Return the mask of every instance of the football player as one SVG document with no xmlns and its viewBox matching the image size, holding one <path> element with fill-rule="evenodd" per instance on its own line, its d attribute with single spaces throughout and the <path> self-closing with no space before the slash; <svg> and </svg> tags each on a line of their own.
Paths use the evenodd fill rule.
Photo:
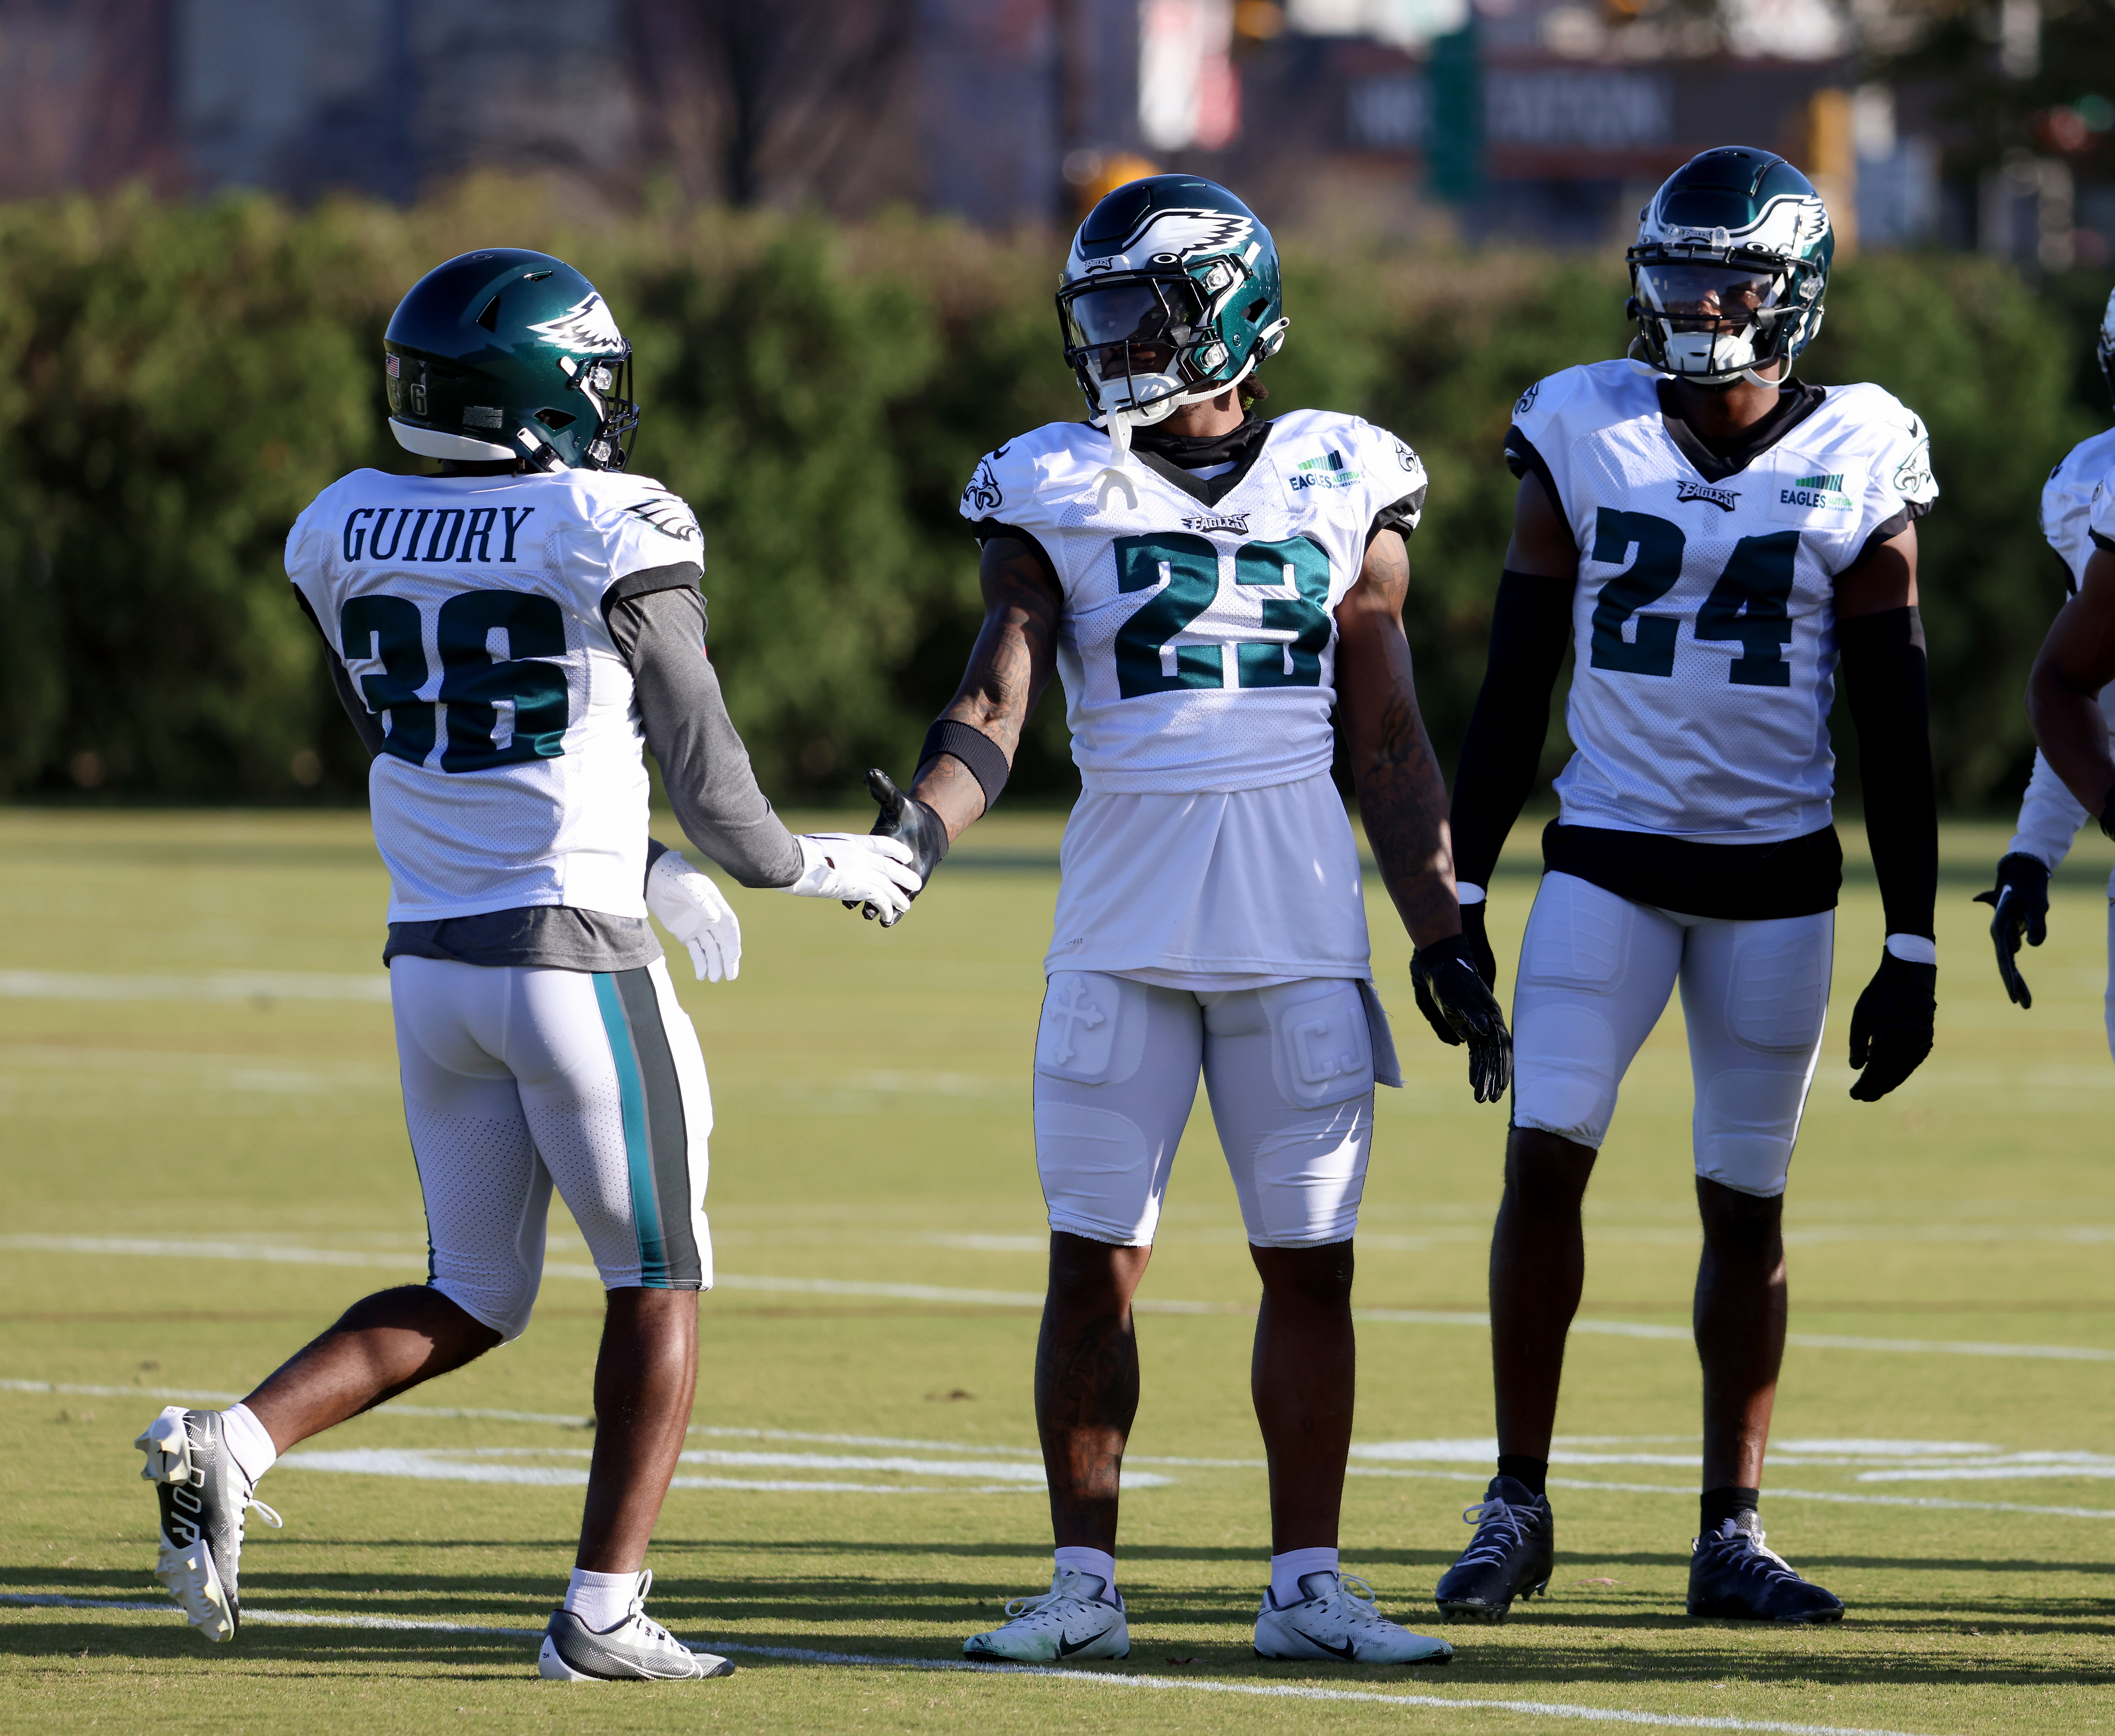
<svg viewBox="0 0 2115 1736">
<path fill-rule="evenodd" d="M 2032 943 L 2041 944 L 2048 870 L 2062 858 L 2081 818 L 2096 815 L 2103 834 L 2115 838 L 2115 759 L 2110 759 L 2115 674 L 2115 431 L 2083 443 L 2058 467 L 2044 494 L 2043 529 L 2075 576 L 2073 593 L 2053 622 L 2030 679 L 2029 711 L 2040 749 L 2012 852 L 2001 865 L 1993 928 L 2003 969 L 2017 946 L 2017 925 L 2023 916 Z M 2111 296 L 2099 333 L 2099 359 L 2115 394 L 2115 294 Z M 2115 903 L 2111 903 L 2109 1030 L 2111 1045 L 2115 1045 Z M 2016 1001 L 2029 1005 L 2024 983 L 2013 989 L 2016 970 L 2007 979 Z M 2047 865 L 2038 880 L 2021 868 L 2023 861 Z"/>
<path fill-rule="evenodd" d="M 2037 948 L 2045 940 L 2048 879 L 2068 852 L 2079 828 L 2094 815 L 2072 796 L 2044 754 L 2038 751 L 2021 807 L 2016 834 L 1998 866 L 1995 886 L 1976 898 L 1994 907 L 1990 929 L 2001 977 L 2011 999 L 2023 1008 L 2031 1007 L 2031 992 L 2018 968 L 2016 957 L 2022 939 Z M 2067 595 L 2076 596 L 2096 546 L 2090 527 L 2095 506 L 2115 485 L 2115 428 L 2081 442 L 2053 471 L 2041 495 L 2040 524 L 2044 536 L 2066 568 Z M 2111 294 L 2099 334 L 2097 359 L 2115 398 L 2115 293 Z M 2115 1051 L 2115 878 L 2111 878 L 2108 939 L 2110 977 L 2105 1016 L 2111 1049 Z M 2102 714 L 2115 730 L 2115 687 L 2101 693 Z"/>
<path fill-rule="evenodd" d="M 704 1199 L 712 1109 L 702 1057 L 645 918 L 649 909 L 690 947 L 700 977 L 736 975 L 739 927 L 710 879 L 646 838 L 649 746 L 688 838 L 746 885 L 871 902 L 893 916 L 916 883 L 905 846 L 884 838 L 790 835 L 759 792 L 705 655 L 700 533 L 684 501 L 623 466 L 639 411 L 627 397 L 631 350 L 593 285 L 557 258 L 498 249 L 452 259 L 415 286 L 387 327 L 384 365 L 392 433 L 409 452 L 441 461 L 434 476 L 357 471 L 328 488 L 295 523 L 286 555 L 297 600 L 325 639 L 335 685 L 372 756 L 369 794 L 376 841 L 392 878 L 386 949 L 406 1107 L 429 1229 L 429 1282 L 369 1296 L 229 1411 L 165 1410 L 139 1439 L 161 1506 L 160 1575 L 193 1624 L 217 1642 L 236 1637 L 243 1524 L 259 1478 L 293 1444 L 521 1335 L 538 1291 L 553 1187 L 580 1225 L 608 1293 L 594 1401 L 599 1423 L 576 1572 L 542 1644 L 539 1673 L 557 1679 L 668 1679 L 727 1674 L 727 1660 L 689 1651 L 646 1615 L 645 1548 L 683 1441 L 695 1387 L 697 1294 L 713 1281 Z"/>
<path fill-rule="evenodd" d="M 1858 733 L 1867 829 L 1887 918 L 1883 953 L 1850 1020 L 1852 1097 L 1870 1102 L 1899 1086 L 1930 1049 L 1934 1013 L 1936 824 L 1914 526 L 1935 498 L 1924 425 L 1876 385 L 1820 388 L 1792 379 L 1792 365 L 1819 328 L 1833 242 L 1824 203 L 1794 167 L 1764 150 L 1730 147 L 1696 156 L 1654 194 L 1629 255 L 1636 357 L 1573 367 L 1530 386 L 1516 404 L 1506 456 L 1520 483 L 1484 684 L 1463 750 L 1451 816 L 1466 925 L 1486 981 L 1496 982 L 1484 902 L 1502 846 L 1535 781 L 1555 679 L 1568 645 L 1576 656 L 1566 714 L 1572 743 L 1520 960 L 1514 1004 L 1518 1069 L 1489 1279 L 1499 1458 L 1470 1545 L 1436 1589 L 1448 1619 L 1502 1621 L 1515 1596 L 1547 1587 L 1553 1526 L 1545 1484 L 1565 1341 L 1583 1282 L 1581 1203 L 1629 1064 L 1680 984 L 1694 1079 L 1693 1152 L 1704 1240 L 1693 1316 L 1704 1383 L 1702 1522 L 1691 1552 L 1690 1614 L 1801 1623 L 1839 1619 L 1843 1605 L 1769 1550 L 1757 1512 L 1787 1310 L 1780 1213 L 1790 1158 L 1823 1037 L 1841 871 L 1828 718 L 1839 660 Z"/>
<path fill-rule="evenodd" d="M 1372 985 L 1358 850 L 1330 774 L 1334 707 L 1379 870 L 1412 940 L 1418 1002 L 1445 1042 L 1467 1045 L 1476 1095 L 1494 1102 L 1505 1091 L 1510 1054 L 1501 1012 L 1464 951 L 1446 840 L 1443 784 L 1419 716 L 1401 609 L 1427 478 L 1417 455 L 1390 434 L 1350 416 L 1305 411 L 1264 420 L 1242 388 L 1285 332 L 1277 255 L 1264 225 L 1223 186 L 1172 174 L 1131 182 L 1102 200 L 1076 232 L 1057 297 L 1064 345 L 1092 416 L 1022 434 L 980 462 L 961 505 L 981 544 L 985 620 L 958 694 L 928 737 L 908 804 L 882 778 L 885 828 L 914 842 L 921 872 L 998 797 L 1027 718 L 1054 669 L 1062 676 L 1083 792 L 1069 820 L 1034 1066 L 1035 1150 L 1053 1233 L 1035 1389 L 1057 1545 L 1049 1593 L 1008 1605 L 1008 1621 L 966 1642 L 970 1657 L 1030 1662 L 1124 1657 L 1130 1638 L 1114 1562 L 1121 1464 L 1140 1391 L 1131 1300 L 1147 1265 L 1175 1154 L 1203 1073 L 1263 1288 L 1251 1388 L 1269 1459 L 1273 1554 L 1253 1641 L 1264 1658 L 1444 1663 L 1451 1648 L 1383 1619 L 1365 1582 L 1340 1572 L 1337 1522 L 1353 1410 L 1352 1240 L 1372 1137 L 1374 1083 L 1401 1083 L 1387 1023 Z"/>
</svg>

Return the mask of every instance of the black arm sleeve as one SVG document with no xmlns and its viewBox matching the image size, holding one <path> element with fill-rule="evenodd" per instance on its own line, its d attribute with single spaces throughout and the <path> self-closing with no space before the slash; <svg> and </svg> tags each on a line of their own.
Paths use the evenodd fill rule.
<svg viewBox="0 0 2115 1736">
<path fill-rule="evenodd" d="M 1507 837 L 1532 789 L 1547 732 L 1551 696 L 1571 635 L 1573 581 L 1508 572 L 1503 574 L 1494 607 L 1486 676 L 1479 695 L 1459 761 L 1450 815 L 1457 882 L 1487 887 Z"/>
<path fill-rule="evenodd" d="M 1933 937 L 1937 878 L 1937 815 L 1929 733 L 1929 706 L 1925 642 L 1918 609 L 1906 606 L 1838 621 L 1837 633 L 1846 698 L 1858 734 L 1866 827 L 1889 933 Z"/>
<path fill-rule="evenodd" d="M 743 886 L 776 888 L 791 884 L 801 874 L 801 852 L 758 787 L 747 753 L 727 714 L 718 678 L 704 652 L 706 617 L 695 566 L 657 571 L 681 576 L 657 587 L 640 588 L 641 574 L 619 581 L 603 606 L 609 630 L 631 670 L 646 742 L 662 769 L 665 787 L 685 835 Z"/>
<path fill-rule="evenodd" d="M 305 595 L 296 587 L 294 593 L 301 611 L 314 627 L 326 648 L 326 665 L 341 703 L 371 760 L 382 752 L 386 734 L 379 718 L 369 710 L 355 686 L 336 645 L 319 620 Z"/>
</svg>

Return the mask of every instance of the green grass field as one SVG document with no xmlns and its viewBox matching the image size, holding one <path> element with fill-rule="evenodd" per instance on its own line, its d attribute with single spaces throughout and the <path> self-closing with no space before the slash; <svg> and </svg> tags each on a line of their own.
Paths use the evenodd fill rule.
<svg viewBox="0 0 2115 1736">
<path fill-rule="evenodd" d="M 1458 1659 L 1440 1673 L 1259 1665 L 1248 1645 L 1268 1546 L 1259 1445 L 1246 1391 L 1255 1286 L 1209 1119 L 1200 1115 L 1177 1174 L 1140 1325 L 1145 1373 L 1122 1552 L 1135 1646 L 1129 1662 L 1034 1676 L 927 1669 L 1048 1573 L 1028 1385 L 1044 1240 L 1025 1077 L 1054 882 L 1055 820 L 999 817 L 979 829 L 893 934 L 815 902 L 735 891 L 747 946 L 737 985 L 681 984 L 711 1067 L 718 1114 L 711 1204 L 722 1283 L 707 1300 L 694 1441 L 654 1544 L 655 1611 L 683 1637 L 741 1650 L 728 1681 L 608 1691 L 539 1683 L 533 1637 L 564 1582 L 577 1520 L 599 1297 L 576 1234 L 558 1222 L 538 1320 L 520 1343 L 296 1452 L 264 1485 L 287 1529 L 254 1531 L 242 1579 L 253 1619 L 232 1647 L 192 1635 L 151 1581 L 153 1502 L 131 1439 L 168 1398 L 239 1394 L 355 1297 L 423 1270 L 423 1219 L 401 1120 L 379 948 L 385 883 L 360 816 L 0 813 L 0 1727 L 250 1731 L 786 1729 L 1554 1730 L 1601 1720 L 1691 1727 L 2012 1733 L 2115 1728 L 2115 1459 L 2107 1446 L 2115 1330 L 2100 850 L 2086 844 L 2059 882 L 2030 1014 L 2004 1002 L 1970 893 L 2003 846 L 1996 827 L 1948 832 L 1938 1049 L 1911 1084 L 1878 1106 L 1848 1101 L 1841 1030 L 1880 944 L 1878 896 L 1855 869 L 1841 917 L 1835 1018 L 1792 1178 L 1793 1326 L 1764 1509 L 1773 1544 L 1849 1603 L 1841 1628 L 1777 1633 L 1690 1623 L 1681 1612 L 1695 1504 L 1698 1380 L 1686 1325 L 1696 1247 L 1678 1007 L 1635 1067 L 1590 1203 L 1590 1279 L 1560 1421 L 1558 1566 L 1550 1593 L 1499 1628 L 1452 1628 Z M 1410 1083 L 1385 1092 L 1360 1242 L 1362 1384 L 1345 1555 L 1416 1627 L 1489 1470 L 1484 1268 L 1505 1118 L 1470 1102 L 1459 1057 L 1433 1043 L 1410 1002 L 1404 944 L 1370 889 L 1380 977 Z M 1509 958 L 1533 888 L 1525 852 L 1495 890 L 1493 935 Z"/>
</svg>

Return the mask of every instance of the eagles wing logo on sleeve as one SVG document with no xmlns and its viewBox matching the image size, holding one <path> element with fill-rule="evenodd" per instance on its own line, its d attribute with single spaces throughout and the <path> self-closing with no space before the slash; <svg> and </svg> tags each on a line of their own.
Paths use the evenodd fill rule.
<svg viewBox="0 0 2115 1736">
<path fill-rule="evenodd" d="M 1396 456 L 1400 466 L 1406 471 L 1413 474 L 1422 474 L 1424 467 L 1415 452 L 1397 437 L 1392 437 Z"/>
<path fill-rule="evenodd" d="M 1529 413 L 1532 409 L 1538 396 L 1541 382 L 1538 381 L 1530 385 L 1519 397 L 1514 407 L 1514 416 L 1517 417 Z"/>
<path fill-rule="evenodd" d="M 661 533 L 679 542 L 693 543 L 700 540 L 700 533 L 692 511 L 679 496 L 663 493 L 628 505 L 625 510 Z"/>
<path fill-rule="evenodd" d="M 559 347 L 581 353 L 599 354 L 619 352 L 625 348 L 625 342 L 606 304 L 598 294 L 591 293 L 577 304 L 549 320 L 530 324 L 527 329 Z"/>
<path fill-rule="evenodd" d="M 1934 487 L 1934 479 L 1930 467 L 1929 440 L 1919 441 L 1897 469 L 1892 480 L 1895 492 L 1907 499 L 1919 499 Z"/>
<path fill-rule="evenodd" d="M 998 507 L 1003 498 L 1002 490 L 998 482 L 989 457 L 980 460 L 971 480 L 965 489 L 963 501 L 965 513 L 974 512 L 978 517 L 987 517 Z"/>
</svg>

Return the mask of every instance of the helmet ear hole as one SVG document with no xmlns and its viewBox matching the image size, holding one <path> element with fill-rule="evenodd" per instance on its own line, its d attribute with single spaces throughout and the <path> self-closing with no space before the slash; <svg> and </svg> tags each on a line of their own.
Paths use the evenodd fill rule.
<svg viewBox="0 0 2115 1736">
<path fill-rule="evenodd" d="M 534 419 L 553 432 L 562 429 L 573 423 L 577 419 L 567 412 L 548 408 L 536 411 Z"/>
<path fill-rule="evenodd" d="M 1244 318 L 1250 323 L 1259 323 L 1269 309 L 1269 297 L 1263 297 L 1251 303 L 1244 311 Z"/>
</svg>

